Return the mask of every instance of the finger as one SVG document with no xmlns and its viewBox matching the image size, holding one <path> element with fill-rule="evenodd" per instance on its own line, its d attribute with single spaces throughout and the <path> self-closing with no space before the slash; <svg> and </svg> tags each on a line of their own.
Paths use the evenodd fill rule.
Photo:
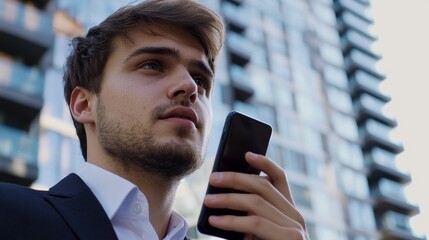
<svg viewBox="0 0 429 240">
<path fill-rule="evenodd" d="M 263 239 L 284 240 L 286 236 L 288 240 L 300 240 L 305 239 L 304 231 L 299 228 L 294 228 L 284 227 L 276 224 L 266 219 L 254 215 L 241 217 L 237 216 L 226 215 L 226 216 L 209 216 L 209 223 L 213 226 L 225 230 L 235 231 L 253 234 L 259 238 Z"/>
<path fill-rule="evenodd" d="M 204 200 L 204 204 L 208 207 L 213 208 L 222 208 L 238 210 L 248 212 L 248 215 L 256 215 L 268 219 L 273 222 L 284 227 L 300 227 L 299 223 L 289 217 L 276 208 L 260 196 L 255 194 L 245 194 L 232 193 L 228 194 L 213 194 L 207 195 Z"/>
<path fill-rule="evenodd" d="M 233 172 L 216 172 L 211 175 L 210 180 L 210 184 L 216 187 L 223 188 L 229 188 L 239 190 L 250 193 L 256 194 L 260 196 L 284 214 L 296 220 L 302 224 L 302 217 L 297 210 L 293 204 L 281 193 L 265 178 L 260 176 L 250 174 L 246 174 Z"/>
<path fill-rule="evenodd" d="M 294 203 L 290 191 L 286 174 L 284 170 L 274 162 L 268 158 L 262 155 L 251 153 L 253 152 L 246 152 L 245 157 L 246 161 L 253 167 L 260 170 L 269 176 L 269 180 L 278 191 L 284 196 L 294 205 Z"/>
</svg>

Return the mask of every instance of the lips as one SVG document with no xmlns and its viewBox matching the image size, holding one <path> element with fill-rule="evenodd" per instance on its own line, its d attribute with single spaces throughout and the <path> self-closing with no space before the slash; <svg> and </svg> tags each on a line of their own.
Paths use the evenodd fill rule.
<svg viewBox="0 0 429 240">
<path fill-rule="evenodd" d="M 169 110 L 160 116 L 160 119 L 164 120 L 173 119 L 182 119 L 191 121 L 196 126 L 198 126 L 198 121 L 199 123 L 198 117 L 196 113 L 193 109 L 184 107 L 177 107 L 170 110 Z"/>
</svg>

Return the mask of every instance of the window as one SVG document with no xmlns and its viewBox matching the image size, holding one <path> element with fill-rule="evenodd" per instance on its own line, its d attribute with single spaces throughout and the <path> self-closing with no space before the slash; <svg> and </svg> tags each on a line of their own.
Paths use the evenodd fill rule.
<svg viewBox="0 0 429 240">
<path fill-rule="evenodd" d="M 323 160 L 312 157 L 307 155 L 306 157 L 305 155 L 305 160 L 307 167 L 307 175 L 316 179 L 321 180 L 325 179 L 326 174 L 325 171 L 325 164 Z"/>
<path fill-rule="evenodd" d="M 329 101 L 330 106 L 334 107 L 335 109 L 345 113 L 349 113 L 349 114 L 353 113 L 353 107 L 350 95 L 349 93 L 341 90 L 337 88 L 327 85 L 326 88 L 328 101 Z"/>
<path fill-rule="evenodd" d="M 343 209 L 343 205 L 340 198 L 335 194 L 331 194 L 330 191 L 322 187 L 317 188 L 313 188 L 312 191 L 314 202 L 313 200 L 313 205 L 314 213 L 320 221 L 328 222 L 333 220 L 334 218 L 336 222 L 345 222 L 344 217 Z M 327 238 L 320 238 L 324 240 Z"/>
<path fill-rule="evenodd" d="M 287 171 L 292 171 L 303 174 L 307 175 L 307 169 L 305 161 L 305 158 L 303 154 L 290 149 L 285 149 L 283 150 L 284 162 L 284 169 L 289 170 Z"/>
<path fill-rule="evenodd" d="M 340 39 L 338 31 L 335 27 L 332 27 L 328 25 L 322 24 L 318 24 L 316 29 L 315 29 L 319 37 L 320 38 L 329 43 L 333 45 L 338 46 L 340 45 Z"/>
<path fill-rule="evenodd" d="M 284 165 L 283 164 L 283 160 L 282 149 L 279 145 L 272 142 L 271 142 L 268 147 L 266 156 L 272 160 L 272 161 L 276 163 L 280 166 Z"/>
<path fill-rule="evenodd" d="M 380 193 L 384 196 L 404 201 L 406 200 L 405 196 L 404 187 L 401 183 L 397 182 L 388 179 L 382 178 L 378 183 L 378 189 Z"/>
<path fill-rule="evenodd" d="M 287 109 L 294 110 L 295 108 L 294 94 L 290 90 L 286 84 L 276 84 L 274 87 L 274 96 L 275 100 L 274 101 L 277 105 L 278 109 L 282 110 L 283 112 L 285 108 Z"/>
<path fill-rule="evenodd" d="M 262 47 L 255 44 L 254 45 L 250 52 L 251 56 L 251 61 L 252 65 L 256 66 L 260 68 L 267 69 L 268 65 L 267 60 L 267 51 L 263 48 Z M 250 49 L 246 50 L 247 51 Z"/>
<path fill-rule="evenodd" d="M 298 121 L 290 116 L 286 115 L 285 112 L 281 111 L 277 114 L 279 114 L 278 119 L 278 126 L 280 134 L 284 137 L 286 141 L 287 141 L 295 143 L 302 143 L 303 140 L 302 137 L 301 127 Z"/>
<path fill-rule="evenodd" d="M 311 123 L 315 125 L 322 125 L 326 123 L 326 116 L 323 105 L 321 103 L 301 94 L 297 94 L 296 99 L 297 111 L 302 118 L 304 120 L 309 123 Z"/>
<path fill-rule="evenodd" d="M 326 82 L 339 88 L 346 90 L 348 90 L 348 80 L 347 76 L 345 72 L 342 68 L 336 67 L 332 65 L 328 64 L 324 64 L 323 69 L 323 76 Z"/>
<path fill-rule="evenodd" d="M 335 137 L 331 137 L 329 142 L 331 155 L 337 159 L 343 164 L 352 167 L 356 169 L 362 169 L 364 166 L 364 160 L 362 151 L 360 145 L 357 144 L 340 138 Z"/>
<path fill-rule="evenodd" d="M 341 49 L 325 43 L 322 43 L 319 48 L 322 59 L 333 65 L 340 67 L 344 66 L 344 60 Z"/>
<path fill-rule="evenodd" d="M 396 212 L 392 211 L 388 211 L 383 215 L 382 220 L 382 222 L 385 227 L 389 229 L 400 229 L 409 232 L 411 229 L 409 222 L 409 217 L 403 214 Z"/>
<path fill-rule="evenodd" d="M 323 149 L 323 145 L 322 138 L 320 132 L 309 127 L 304 127 L 303 136 L 304 134 L 304 141 L 306 150 L 316 155 L 322 155 L 324 151 Z"/>
<path fill-rule="evenodd" d="M 272 86 L 271 88 L 272 82 L 268 72 L 262 69 L 256 68 L 251 68 L 248 75 L 250 78 L 251 85 L 252 85 L 255 91 L 255 94 L 257 98 L 265 102 L 271 103 L 273 101 Z"/>
<path fill-rule="evenodd" d="M 331 115 L 332 126 L 335 132 L 340 136 L 352 141 L 354 141 L 358 140 L 358 134 L 357 125 L 355 119 L 350 116 L 345 115 L 338 112 L 332 112 Z"/>
<path fill-rule="evenodd" d="M 315 1 L 312 1 L 311 3 L 312 11 L 321 21 L 332 26 L 336 26 L 336 17 L 333 8 L 330 6 L 326 6 L 328 5 L 321 4 Z"/>
<path fill-rule="evenodd" d="M 312 209 L 311 198 L 311 193 L 308 187 L 299 185 L 292 183 L 290 184 L 290 188 L 293 198 L 294 201 L 297 206 L 301 206 L 310 209 Z"/>
<path fill-rule="evenodd" d="M 291 79 L 290 78 L 291 70 L 290 70 L 288 58 L 286 56 L 270 51 L 270 67 L 272 72 L 277 75 L 281 78 L 287 80 Z"/>
<path fill-rule="evenodd" d="M 373 208 L 368 204 L 357 200 L 351 199 L 349 199 L 348 204 L 348 220 L 352 228 L 357 229 L 355 230 L 371 231 L 375 231 L 376 227 L 374 214 L 373 212 Z"/>
<path fill-rule="evenodd" d="M 322 225 L 317 225 L 316 228 L 316 237 L 317 239 L 330 240 L 345 240 L 347 239 L 344 233 L 332 228 Z"/>
<path fill-rule="evenodd" d="M 322 91 L 321 86 L 321 80 L 320 76 L 317 72 L 310 68 L 304 67 L 306 66 L 301 66 L 297 64 L 293 64 L 292 66 L 292 70 L 293 82 L 294 82 L 296 87 L 299 91 L 300 92 L 317 99 L 321 96 Z"/>
<path fill-rule="evenodd" d="M 342 190 L 346 193 L 352 196 L 358 197 L 363 199 L 368 197 L 369 195 L 369 189 L 367 180 L 365 175 L 364 174 L 345 167 L 340 167 L 339 171 L 338 172 L 340 179 L 339 177 L 338 183 L 339 183 Z"/>
</svg>

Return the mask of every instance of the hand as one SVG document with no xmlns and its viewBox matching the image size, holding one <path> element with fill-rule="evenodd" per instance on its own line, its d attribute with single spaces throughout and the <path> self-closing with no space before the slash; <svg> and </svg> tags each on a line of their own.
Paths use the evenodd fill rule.
<svg viewBox="0 0 429 240">
<path fill-rule="evenodd" d="M 293 202 L 284 170 L 264 156 L 255 154 L 248 152 L 245 156 L 246 161 L 253 167 L 263 172 L 268 176 L 262 176 L 232 172 L 213 173 L 210 178 L 210 184 L 216 187 L 225 188 L 230 188 L 247 192 L 243 193 L 215 194 L 207 195 L 204 201 L 205 205 L 212 208 L 225 208 L 239 210 L 248 212 L 248 216 L 210 216 L 209 221 L 211 225 L 220 229 L 237 231 L 245 233 L 245 240 L 255 239 L 304 240 L 309 240 L 309 238 L 304 219 L 295 206 Z"/>
</svg>

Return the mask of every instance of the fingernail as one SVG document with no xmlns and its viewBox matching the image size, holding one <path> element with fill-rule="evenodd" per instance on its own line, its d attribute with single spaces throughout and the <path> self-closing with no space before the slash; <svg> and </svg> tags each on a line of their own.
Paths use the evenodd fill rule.
<svg viewBox="0 0 429 240">
<path fill-rule="evenodd" d="M 222 217 L 218 216 L 213 215 L 209 217 L 209 221 L 214 222 L 218 222 L 221 218 Z"/>
<path fill-rule="evenodd" d="M 216 182 L 222 181 L 221 180 L 223 176 L 224 175 L 220 172 L 216 172 L 212 173 L 212 179 Z"/>
<path fill-rule="evenodd" d="M 215 200 L 216 199 L 216 195 L 214 194 L 207 194 L 205 197 L 206 200 L 211 201 Z"/>
<path fill-rule="evenodd" d="M 250 160 L 254 160 L 258 157 L 257 156 L 256 154 L 252 152 L 248 152 L 248 158 L 252 159 Z"/>
</svg>

